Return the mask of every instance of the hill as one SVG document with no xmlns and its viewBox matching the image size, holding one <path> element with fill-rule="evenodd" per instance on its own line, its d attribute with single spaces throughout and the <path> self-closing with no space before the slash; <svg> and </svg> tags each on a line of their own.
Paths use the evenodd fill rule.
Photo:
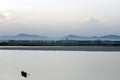
<svg viewBox="0 0 120 80">
<path fill-rule="evenodd" d="M 104 41 L 108 41 L 106 40 L 111 41 L 120 41 L 120 36 L 116 35 L 112 35 L 98 36 L 86 37 L 84 36 L 70 35 L 62 37 L 55 38 L 43 36 L 36 35 L 24 34 L 17 34 L 19 35 L 9 36 L 0 36 L 0 41 L 13 40 L 71 40 L 84 41 L 90 41 L 88 40 L 92 41 L 99 40 Z"/>
</svg>

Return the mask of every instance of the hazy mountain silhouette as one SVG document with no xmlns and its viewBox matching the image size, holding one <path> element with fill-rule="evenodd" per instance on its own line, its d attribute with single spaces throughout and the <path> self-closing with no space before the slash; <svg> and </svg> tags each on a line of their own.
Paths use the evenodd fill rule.
<svg viewBox="0 0 120 80">
<path fill-rule="evenodd" d="M 36 35 L 22 34 L 17 34 L 19 35 L 9 36 L 0 36 L 0 40 L 107 40 L 116 41 L 120 41 L 120 36 L 116 35 L 108 35 L 96 37 L 97 36 L 90 37 L 80 36 L 74 35 L 70 35 L 62 37 L 55 38 L 43 36 Z"/>
<path fill-rule="evenodd" d="M 98 36 L 88 37 L 81 36 L 73 35 L 69 35 L 62 38 L 65 40 L 65 39 L 68 40 L 107 40 L 116 41 L 120 41 L 120 36 L 116 35 L 108 35 L 102 36 L 96 37 Z"/>
<path fill-rule="evenodd" d="M 1 35 L 0 40 L 47 40 L 47 37 L 43 36 L 35 35 L 23 34 L 17 34 L 19 35 L 11 36 L 2 36 Z"/>
</svg>

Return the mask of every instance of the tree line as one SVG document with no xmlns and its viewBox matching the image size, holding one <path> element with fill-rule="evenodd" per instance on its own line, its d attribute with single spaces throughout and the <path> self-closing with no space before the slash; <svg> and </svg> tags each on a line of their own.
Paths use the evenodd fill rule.
<svg viewBox="0 0 120 80">
<path fill-rule="evenodd" d="M 120 41 L 102 41 L 98 40 L 94 41 L 80 41 L 70 40 L 66 40 L 52 41 L 36 41 L 32 40 L 34 41 L 30 40 L 32 41 L 28 40 L 10 40 L 8 41 L 2 41 L 0 42 L 0 46 L 120 46 Z"/>
</svg>

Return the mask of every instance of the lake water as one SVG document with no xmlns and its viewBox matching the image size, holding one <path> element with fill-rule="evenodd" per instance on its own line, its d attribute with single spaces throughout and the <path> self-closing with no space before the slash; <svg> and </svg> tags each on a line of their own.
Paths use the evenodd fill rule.
<svg viewBox="0 0 120 80">
<path fill-rule="evenodd" d="M 94 51 L 89 52 L 85 51 L 38 51 L 12 50 L 0 50 L 0 80 L 120 80 L 120 52 L 98 52 Z M 30 75 L 26 78 L 22 77 L 20 73 L 21 70 L 23 70 L 29 73 Z"/>
</svg>

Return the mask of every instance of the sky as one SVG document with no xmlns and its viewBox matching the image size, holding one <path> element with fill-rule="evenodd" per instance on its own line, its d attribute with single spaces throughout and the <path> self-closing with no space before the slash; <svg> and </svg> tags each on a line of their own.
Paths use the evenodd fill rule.
<svg viewBox="0 0 120 80">
<path fill-rule="evenodd" d="M 120 35 L 120 22 L 119 24 L 120 18 L 120 0 L 0 0 L 0 36 L 7 35 L 14 35 L 22 33 L 30 34 L 34 34 L 48 36 L 56 37 L 59 36 L 63 36 L 71 34 L 83 36 L 96 36 L 109 35 L 111 34 L 116 35 Z"/>
</svg>

